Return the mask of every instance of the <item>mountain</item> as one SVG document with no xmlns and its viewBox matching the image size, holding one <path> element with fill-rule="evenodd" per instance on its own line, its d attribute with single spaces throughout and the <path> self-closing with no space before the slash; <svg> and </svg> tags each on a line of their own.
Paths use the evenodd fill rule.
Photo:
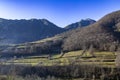
<svg viewBox="0 0 120 80">
<path fill-rule="evenodd" d="M 34 41 L 42 39 L 49 37 L 51 37 L 55 35 L 64 32 L 62 31 L 66 31 L 64 29 L 59 27 L 45 19 L 34 19 L 26 20 L 24 19 L 18 20 L 4 19 L 0 18 L 0 30 L 1 28 L 0 36 L 4 37 L 5 39 L 5 43 L 21 43 Z"/>
<path fill-rule="evenodd" d="M 71 51 L 78 50 L 90 47 L 92 45 L 95 49 L 100 50 L 110 50 L 111 47 L 114 47 L 115 51 L 119 46 L 120 36 L 119 27 L 120 29 L 120 11 L 117 11 L 106 15 L 98 21 L 97 22 L 93 24 L 88 26 L 89 27 L 85 27 L 81 29 L 82 28 L 78 28 L 78 29 L 73 31 L 72 34 L 65 39 L 63 44 L 62 47 L 63 45 L 63 50 L 67 51 Z"/>
<path fill-rule="evenodd" d="M 87 26 L 96 22 L 95 20 L 89 18 L 87 19 L 82 19 L 81 21 L 74 23 L 73 23 L 65 27 L 65 29 L 69 30 L 74 29 L 80 27 L 82 27 Z"/>
<path fill-rule="evenodd" d="M 120 11 L 117 11 L 110 13 L 106 15 L 96 22 L 95 23 L 90 25 L 86 27 L 79 27 L 75 29 L 67 31 L 58 35 L 56 35 L 56 36 L 46 40 L 45 42 L 45 39 L 43 44 L 41 41 L 37 42 L 37 46 L 36 44 L 35 44 L 31 44 L 35 49 L 35 45 L 36 45 L 37 48 L 39 46 L 39 49 L 43 49 L 40 51 L 44 50 L 42 51 L 47 51 L 48 49 L 48 53 L 58 53 L 56 52 L 60 53 L 60 51 L 69 51 L 80 50 L 86 48 L 90 48 L 88 47 L 92 46 L 97 50 L 103 51 L 105 50 L 109 51 L 111 48 L 112 47 L 116 48 L 114 49 L 116 50 L 120 45 L 119 46 L 120 40 Z M 44 44 L 44 47 L 39 45 L 42 45 Z M 57 49 L 57 50 L 54 48 L 55 46 Z M 50 43 L 49 44 L 49 45 L 46 44 Z"/>
<path fill-rule="evenodd" d="M 120 48 L 120 15 L 120 11 L 116 11 L 106 15 L 98 21 L 97 22 L 86 27 L 79 27 L 75 29 L 71 30 L 65 32 L 50 38 L 48 38 L 38 41 L 32 42 L 16 45 L 12 47 L 11 47 L 3 53 L 8 53 L 8 51 L 10 55 L 28 55 L 28 56 L 32 55 L 49 54 L 56 53 L 60 53 L 62 51 L 68 52 L 69 51 L 81 50 L 92 47 L 96 50 L 102 51 L 106 51 L 117 50 L 119 48 Z M 8 54 L 7 55 L 8 57 Z"/>
</svg>

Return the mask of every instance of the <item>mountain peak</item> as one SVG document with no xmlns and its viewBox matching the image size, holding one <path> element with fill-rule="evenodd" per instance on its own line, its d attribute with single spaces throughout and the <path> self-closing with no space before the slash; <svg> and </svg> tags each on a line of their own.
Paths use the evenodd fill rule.
<svg viewBox="0 0 120 80">
<path fill-rule="evenodd" d="M 51 24 L 51 22 L 46 19 L 42 19 L 40 20 L 44 23 L 42 24 L 49 25 L 50 22 Z M 53 24 L 54 23 L 52 23 L 52 24 Z"/>
<path fill-rule="evenodd" d="M 88 18 L 86 19 L 81 19 L 79 22 L 73 23 L 65 27 L 65 29 L 70 30 L 71 29 L 75 29 L 75 28 L 87 26 L 96 22 L 95 20 Z"/>
<path fill-rule="evenodd" d="M 87 19 L 82 19 L 78 22 L 85 21 L 92 21 L 96 22 L 96 21 L 90 18 L 85 18 Z"/>
</svg>

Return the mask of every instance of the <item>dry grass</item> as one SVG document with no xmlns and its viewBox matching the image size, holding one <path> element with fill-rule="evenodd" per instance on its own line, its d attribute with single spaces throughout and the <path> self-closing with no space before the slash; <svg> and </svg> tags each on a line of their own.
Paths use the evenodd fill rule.
<svg viewBox="0 0 120 80">
<path fill-rule="evenodd" d="M 109 52 L 95 52 L 96 57 L 95 58 L 91 57 L 92 56 L 88 53 L 85 55 L 84 55 L 80 58 L 75 61 L 75 59 L 76 57 L 80 55 L 82 51 L 72 51 L 74 52 L 69 52 L 65 54 L 62 58 L 59 58 L 60 54 L 53 55 L 51 60 L 47 59 L 48 58 L 43 58 L 40 56 L 33 56 L 26 58 L 21 58 L 14 60 L 14 64 L 25 64 L 34 65 L 32 66 L 37 65 L 42 65 L 46 66 L 57 65 L 67 65 L 74 61 L 76 62 L 74 63 L 79 64 L 89 64 L 100 65 L 104 66 L 115 67 L 115 61 L 114 63 L 115 57 L 115 55 L 113 53 Z M 12 62 L 13 61 L 8 60 L 6 64 L 8 64 Z M 42 55 L 45 56 L 47 55 Z"/>
</svg>

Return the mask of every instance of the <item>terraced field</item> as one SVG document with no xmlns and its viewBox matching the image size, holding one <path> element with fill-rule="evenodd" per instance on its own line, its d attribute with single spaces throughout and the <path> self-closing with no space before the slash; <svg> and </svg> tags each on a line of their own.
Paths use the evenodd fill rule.
<svg viewBox="0 0 120 80">
<path fill-rule="evenodd" d="M 99 65 L 107 67 L 115 67 L 115 59 L 116 55 L 111 52 L 96 52 L 94 53 L 96 57 L 92 57 L 89 53 L 87 53 L 82 56 L 80 56 L 82 52 L 83 51 L 75 51 L 73 52 L 64 53 L 66 54 L 61 58 L 60 59 L 61 54 L 52 55 L 49 59 L 47 56 L 49 55 L 34 56 L 25 57 L 25 58 L 23 57 L 19 58 L 15 58 L 11 60 L 7 60 L 4 64 L 10 64 L 12 63 L 17 64 L 21 65 L 20 64 L 36 66 L 36 65 L 39 66 L 45 66 L 60 65 L 67 65 L 72 63 L 77 64 L 88 64 Z M 81 57 L 78 57 L 79 56 Z"/>
</svg>

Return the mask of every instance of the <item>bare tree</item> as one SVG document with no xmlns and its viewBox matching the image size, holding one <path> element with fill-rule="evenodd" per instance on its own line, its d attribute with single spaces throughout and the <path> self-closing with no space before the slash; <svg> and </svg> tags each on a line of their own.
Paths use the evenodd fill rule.
<svg viewBox="0 0 120 80">
<path fill-rule="evenodd" d="M 94 50 L 94 49 L 93 45 L 90 45 L 90 47 L 85 47 L 84 46 L 83 51 L 80 56 L 83 56 L 84 54 L 87 55 L 87 50 L 89 53 L 90 55 L 91 53 L 92 57 L 95 57 Z"/>
<path fill-rule="evenodd" d="M 52 55 L 50 53 L 47 57 L 47 59 L 52 60 Z"/>
<path fill-rule="evenodd" d="M 115 56 L 115 52 L 116 48 L 115 44 L 112 44 L 109 49 L 109 51 L 111 51 Z"/>
<path fill-rule="evenodd" d="M 61 50 L 60 57 L 58 58 L 62 58 L 65 54 L 65 52 Z"/>
<path fill-rule="evenodd" d="M 94 50 L 94 49 L 93 45 L 90 45 L 89 52 L 90 55 L 91 53 L 92 57 L 95 57 Z"/>
<path fill-rule="evenodd" d="M 118 48 L 117 53 L 116 51 L 117 55 L 115 61 L 117 67 L 120 67 L 120 48 Z"/>
<path fill-rule="evenodd" d="M 80 56 L 84 56 L 82 55 L 86 54 L 87 50 L 87 47 L 84 47 L 82 52 Z"/>
</svg>

